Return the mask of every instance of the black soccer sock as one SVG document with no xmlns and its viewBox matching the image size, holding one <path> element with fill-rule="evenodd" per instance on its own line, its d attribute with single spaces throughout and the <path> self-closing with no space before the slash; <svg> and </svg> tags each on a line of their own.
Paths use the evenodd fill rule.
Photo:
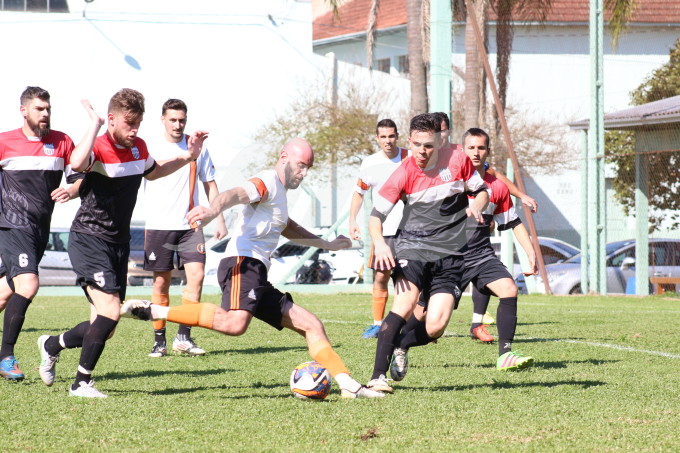
<svg viewBox="0 0 680 453">
<path fill-rule="evenodd" d="M 498 332 L 499 356 L 511 350 L 517 323 L 517 297 L 513 297 L 511 298 L 500 298 L 497 313 L 497 318 L 496 320 Z"/>
<path fill-rule="evenodd" d="M 408 349 L 411 347 L 426 345 L 436 340 L 427 333 L 425 321 L 419 321 L 414 328 L 406 333 L 399 335 L 395 343 L 396 347 L 403 349 Z"/>
<path fill-rule="evenodd" d="M 373 373 L 371 379 L 376 379 L 381 375 L 386 375 L 394 349 L 394 343 L 401 329 L 406 322 L 403 318 L 395 313 L 390 311 L 383 321 L 378 335 L 375 360 Z"/>
<path fill-rule="evenodd" d="M 178 329 L 177 337 L 180 341 L 184 341 L 189 339 L 191 334 L 191 326 L 189 326 L 181 324 Z"/>
<path fill-rule="evenodd" d="M 163 328 L 154 330 L 154 335 L 155 343 L 160 344 L 166 344 L 166 329 L 164 326 Z"/>
<path fill-rule="evenodd" d="M 417 327 L 420 323 L 425 321 L 418 320 L 414 315 L 410 315 L 412 316 L 407 320 L 405 325 L 402 328 L 400 333 L 405 334 L 411 331 Z"/>
<path fill-rule="evenodd" d="M 472 293 L 473 308 L 474 312 L 478 314 L 483 314 L 487 311 L 490 299 L 490 296 L 483 294 L 477 290 L 477 288 L 473 286 Z"/>
<path fill-rule="evenodd" d="M 84 337 L 78 369 L 74 383 L 72 387 L 73 391 L 77 389 L 80 381 L 89 382 L 97 362 L 103 352 L 108 337 L 115 328 L 118 322 L 104 316 L 98 315 L 89 327 Z"/>
<path fill-rule="evenodd" d="M 32 300 L 16 293 L 14 293 L 9 299 L 6 306 L 4 318 L 4 323 L 2 339 L 2 343 L 0 347 L 0 360 L 14 355 L 14 347 L 17 341 L 25 320 L 25 314 Z"/>
<path fill-rule="evenodd" d="M 60 335 L 50 336 L 45 343 L 45 350 L 52 356 L 56 356 L 64 349 L 70 349 L 80 347 L 83 345 L 83 339 L 90 325 L 90 321 L 85 321 Z"/>
</svg>

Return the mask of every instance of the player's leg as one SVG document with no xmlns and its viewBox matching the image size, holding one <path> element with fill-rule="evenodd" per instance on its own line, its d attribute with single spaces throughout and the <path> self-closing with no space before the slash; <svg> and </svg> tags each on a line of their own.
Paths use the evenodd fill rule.
<svg viewBox="0 0 680 453">
<path fill-rule="evenodd" d="M 170 298 L 169 294 L 171 279 L 171 271 L 153 271 L 153 284 L 151 302 L 161 306 L 168 307 L 170 302 Z M 166 326 L 166 320 L 158 320 L 152 322 L 154 333 L 154 343 L 148 357 L 164 357 L 167 353 Z"/>
<path fill-rule="evenodd" d="M 341 397 L 346 398 L 371 398 L 385 396 L 381 393 L 364 387 L 349 375 L 350 373 L 343 361 L 331 345 L 321 322 L 316 316 L 307 310 L 293 303 L 292 299 L 288 293 L 284 294 L 273 288 L 262 297 L 263 299 L 258 308 L 258 318 L 277 328 L 284 327 L 300 333 L 306 340 L 310 356 L 328 370 L 331 375 L 336 381 L 341 390 Z"/>
<path fill-rule="evenodd" d="M 483 321 L 487 310 L 491 295 L 482 293 L 473 285 L 472 290 L 473 311 L 472 320 L 470 331 L 470 338 L 479 340 L 484 343 L 493 343 L 494 339 L 486 329 L 486 327 Z"/>
<path fill-rule="evenodd" d="M 6 277 L 6 271 L 4 267 L 0 263 L 0 313 L 6 308 L 7 303 L 9 299 L 13 293 L 12 289 L 10 287 Z"/>
</svg>

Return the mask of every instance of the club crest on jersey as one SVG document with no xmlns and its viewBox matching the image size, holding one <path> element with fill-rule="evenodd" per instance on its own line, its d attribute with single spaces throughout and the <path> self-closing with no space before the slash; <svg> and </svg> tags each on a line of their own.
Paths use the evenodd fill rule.
<svg viewBox="0 0 680 453">
<path fill-rule="evenodd" d="M 47 144 L 47 143 L 43 145 L 43 153 L 49 156 L 53 155 L 55 151 L 54 149 L 54 145 L 52 144 Z"/>
<path fill-rule="evenodd" d="M 137 147 L 132 147 L 131 150 L 132 156 L 133 154 L 134 159 L 139 159 L 140 157 L 140 153 Z"/>
<path fill-rule="evenodd" d="M 206 253 L 205 244 L 203 243 L 197 245 L 196 249 L 199 254 L 204 254 Z"/>
<path fill-rule="evenodd" d="M 448 168 L 443 168 L 439 170 L 439 175 L 442 180 L 442 181 L 447 182 L 451 180 L 452 179 L 452 175 L 449 168 L 447 167 Z"/>
</svg>

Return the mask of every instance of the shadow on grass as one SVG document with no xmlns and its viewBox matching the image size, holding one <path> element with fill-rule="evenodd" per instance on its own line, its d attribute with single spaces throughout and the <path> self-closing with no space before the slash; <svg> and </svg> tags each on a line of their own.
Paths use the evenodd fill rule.
<svg viewBox="0 0 680 453">
<path fill-rule="evenodd" d="M 187 370 L 183 369 L 173 370 L 147 370 L 135 373 L 133 372 L 109 372 L 96 376 L 101 379 L 134 379 L 142 377 L 149 378 L 172 375 L 191 377 L 197 377 L 215 375 L 239 371 L 238 369 L 212 368 L 213 369 L 193 370 Z"/>
<path fill-rule="evenodd" d="M 233 386 L 229 385 L 205 386 L 199 386 L 188 388 L 168 388 L 160 390 L 109 390 L 109 395 L 114 393 L 122 395 L 138 394 L 154 396 L 169 395 L 177 395 L 208 391 L 220 392 L 221 391 L 232 393 L 239 390 L 246 391 L 255 391 L 262 389 L 273 390 L 283 388 L 288 389 L 288 386 L 283 384 L 270 384 L 254 383 L 249 386 Z M 260 398 L 264 399 L 285 398 L 291 398 L 291 394 L 286 392 L 280 395 L 250 393 L 238 395 L 232 395 L 226 394 L 217 396 L 217 398 L 234 399 L 243 399 Z"/>
<path fill-rule="evenodd" d="M 408 386 L 399 386 L 398 389 L 403 390 L 435 392 L 440 391 L 466 391 L 483 388 L 496 389 L 529 388 L 534 388 L 538 387 L 549 388 L 563 386 L 578 386 L 584 389 L 608 384 L 606 382 L 589 380 L 581 381 L 575 380 L 573 381 L 539 382 L 526 382 L 522 383 L 506 382 L 496 382 L 484 384 L 472 385 L 430 386 L 426 387 Z"/>
<path fill-rule="evenodd" d="M 617 363 L 621 360 L 608 360 L 589 359 L 585 360 L 552 362 L 547 362 L 543 361 L 535 362 L 533 366 L 526 370 L 537 369 L 564 369 L 571 365 L 586 364 L 595 365 L 599 366 L 611 363 Z M 478 364 L 462 363 L 456 364 L 446 364 L 442 365 L 442 368 L 494 368 L 497 366 L 493 363 Z M 431 368 L 430 366 L 424 367 L 416 365 L 412 365 L 412 368 Z"/>
<path fill-rule="evenodd" d="M 260 347 L 241 349 L 210 350 L 208 354 L 266 354 L 277 353 L 287 351 L 292 351 L 296 352 L 303 351 L 308 351 L 303 341 L 300 346 L 280 347 Z"/>
<path fill-rule="evenodd" d="M 520 326 L 526 326 L 545 325 L 552 325 L 561 324 L 560 322 L 552 321 L 544 321 L 540 322 L 518 322 L 517 325 Z"/>
</svg>

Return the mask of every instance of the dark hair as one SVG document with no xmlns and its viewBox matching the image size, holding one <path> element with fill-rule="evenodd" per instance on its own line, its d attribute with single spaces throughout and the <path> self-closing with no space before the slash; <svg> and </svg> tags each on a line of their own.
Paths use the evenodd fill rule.
<svg viewBox="0 0 680 453">
<path fill-rule="evenodd" d="M 377 123 L 376 130 L 376 134 L 377 136 L 379 132 L 378 129 L 382 127 L 383 128 L 392 128 L 394 129 L 396 134 L 398 134 L 397 125 L 392 119 L 386 118 L 381 120 Z"/>
<path fill-rule="evenodd" d="M 443 122 L 446 124 L 447 129 L 450 129 L 450 121 L 449 117 L 446 113 L 442 112 L 436 112 L 431 115 L 434 115 L 437 120 L 440 124 Z"/>
<path fill-rule="evenodd" d="M 170 98 L 163 104 L 162 111 L 162 115 L 166 115 L 165 114 L 167 110 L 180 110 L 187 114 L 188 110 L 186 104 L 182 100 Z"/>
<path fill-rule="evenodd" d="M 415 131 L 424 132 L 430 132 L 437 133 L 441 132 L 441 121 L 437 121 L 436 117 L 432 114 L 428 113 L 423 113 L 425 114 L 420 114 L 413 117 L 410 122 L 410 127 L 409 134 L 411 134 Z"/>
<path fill-rule="evenodd" d="M 127 118 L 134 120 L 140 120 L 145 111 L 144 103 L 145 101 L 144 96 L 140 92 L 133 89 L 124 88 L 114 94 L 109 103 L 108 108 L 108 113 L 124 113 Z"/>
<path fill-rule="evenodd" d="M 479 128 L 470 128 L 463 134 L 461 143 L 464 145 L 465 141 L 468 136 L 483 137 L 485 138 L 485 140 L 487 148 L 489 147 L 490 141 L 489 135 L 483 130 Z"/>
<path fill-rule="evenodd" d="M 51 101 L 50 100 L 50 95 L 48 91 L 39 87 L 35 86 L 28 86 L 23 92 L 20 97 L 20 101 L 21 105 L 26 106 L 32 99 L 37 98 L 47 102 Z"/>
</svg>

